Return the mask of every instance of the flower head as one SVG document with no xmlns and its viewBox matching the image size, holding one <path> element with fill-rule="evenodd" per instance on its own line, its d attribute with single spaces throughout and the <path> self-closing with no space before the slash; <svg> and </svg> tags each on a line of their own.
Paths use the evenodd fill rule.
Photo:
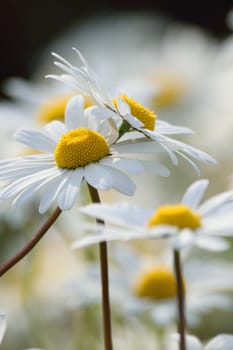
<svg viewBox="0 0 233 350">
<path fill-rule="evenodd" d="M 225 250 L 228 246 L 227 241 L 217 236 L 232 236 L 233 232 L 233 222 L 231 218 L 231 211 L 233 208 L 233 192 L 229 191 L 217 195 L 200 204 L 208 185 L 208 180 L 199 180 L 188 187 L 182 198 L 181 203 L 175 204 L 163 205 L 155 210 L 151 209 L 143 209 L 128 203 L 124 203 L 111 205 L 103 204 L 92 204 L 82 208 L 80 210 L 88 215 L 104 220 L 111 225 L 105 228 L 98 225 L 88 229 L 97 231 L 98 233 L 84 238 L 74 244 L 74 248 L 96 243 L 103 240 L 131 240 L 159 238 L 169 238 L 175 249 L 181 249 L 195 244 L 199 247 L 210 250 Z"/>
<path fill-rule="evenodd" d="M 96 74 L 90 68 L 87 62 L 78 50 L 74 49 L 79 56 L 81 63 L 80 67 L 74 66 L 58 54 L 52 53 L 59 61 L 54 62 L 57 66 L 67 73 L 62 75 L 48 75 L 48 77 L 58 80 L 79 91 L 91 97 L 97 105 L 92 111 L 93 114 L 102 118 L 111 119 L 120 127 L 120 137 L 124 135 L 128 138 L 146 138 L 148 142 L 152 141 L 157 143 L 161 151 L 166 151 L 174 164 L 177 165 L 178 161 L 177 155 L 180 155 L 193 165 L 199 174 L 199 170 L 192 159 L 205 163 L 216 163 L 215 159 L 203 152 L 180 141 L 173 139 L 165 135 L 186 134 L 194 133 L 189 128 L 178 126 L 174 126 L 166 122 L 158 120 L 154 112 L 150 110 L 126 94 L 121 94 L 117 97 L 111 98 L 101 85 Z M 135 133 L 129 133 L 133 131 Z"/>
<path fill-rule="evenodd" d="M 233 335 L 229 334 L 221 334 L 216 336 L 209 341 L 208 341 L 206 345 L 204 346 L 198 338 L 192 335 L 186 334 L 186 338 L 187 348 L 189 350 L 231 350 L 233 347 Z M 179 335 L 174 333 L 173 338 L 174 339 L 179 341 Z"/>
<path fill-rule="evenodd" d="M 65 115 L 65 123 L 54 121 L 45 125 L 44 132 L 22 129 L 16 133 L 16 140 L 46 154 L 39 154 L 16 158 L 12 160 L 1 162 L 0 171 L 0 179 L 8 183 L 0 192 L 0 199 L 6 199 L 14 197 L 14 204 L 22 202 L 41 188 L 45 188 L 40 204 L 39 211 L 43 214 L 55 200 L 63 211 L 72 207 L 79 192 L 83 179 L 94 188 L 101 190 L 107 190 L 112 188 L 126 195 L 132 195 L 136 188 L 134 182 L 125 173 L 141 173 L 147 170 L 153 171 L 166 177 L 169 173 L 167 168 L 161 165 L 142 160 L 130 159 L 130 153 L 137 153 L 137 144 L 130 142 L 115 142 L 117 136 L 108 121 L 101 121 L 89 116 L 88 109 L 84 110 L 84 101 L 82 96 L 76 96 L 71 99 L 66 108 Z"/>
</svg>

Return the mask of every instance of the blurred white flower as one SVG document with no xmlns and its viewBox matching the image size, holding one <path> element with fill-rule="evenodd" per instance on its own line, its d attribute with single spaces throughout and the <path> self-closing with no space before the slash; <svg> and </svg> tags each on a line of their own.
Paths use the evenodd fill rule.
<svg viewBox="0 0 233 350">
<path fill-rule="evenodd" d="M 171 256 L 163 253 L 159 258 L 146 258 L 132 250 L 121 246 L 114 247 L 111 251 L 111 261 L 109 277 L 110 279 L 110 293 L 112 309 L 116 312 L 122 314 L 123 317 L 133 321 L 136 316 L 147 315 L 154 324 L 166 329 L 175 324 L 176 320 L 176 286 L 175 277 L 172 269 Z M 197 326 L 201 321 L 203 316 L 214 310 L 225 310 L 227 313 L 233 304 L 232 298 L 226 294 L 232 292 L 233 288 L 232 276 L 232 265 L 228 263 L 205 259 L 186 259 L 184 265 L 183 274 L 184 282 L 183 287 L 185 291 L 187 321 L 189 326 Z M 74 309 L 89 305 L 93 305 L 100 304 L 101 299 L 99 283 L 99 267 L 93 263 L 87 263 L 78 279 L 71 281 L 65 285 L 60 291 L 59 297 L 62 304 L 69 309 Z"/>
<path fill-rule="evenodd" d="M 223 236 L 230 237 L 233 233 L 233 223 L 231 215 L 233 207 L 233 191 L 221 193 L 210 198 L 200 205 L 202 199 L 208 186 L 208 180 L 199 180 L 190 185 L 185 192 L 180 203 L 176 204 L 162 205 L 155 210 L 151 209 L 140 208 L 128 203 L 123 203 L 110 205 L 106 204 L 91 204 L 79 209 L 84 213 L 91 216 L 105 221 L 112 226 L 94 225 L 87 227 L 87 231 L 93 231 L 96 233 L 80 239 L 73 243 L 72 247 L 75 249 L 98 243 L 103 241 L 124 240 L 122 241 L 145 239 L 169 238 L 174 249 L 182 249 L 194 245 L 207 250 L 219 251 L 227 249 L 229 246 L 228 242 L 222 238 Z"/>
<path fill-rule="evenodd" d="M 231 334 L 221 334 L 216 336 L 209 341 L 204 346 L 198 338 L 192 335 L 187 334 L 186 336 L 186 340 L 187 350 L 232 350 L 233 346 L 233 335 Z M 177 340 L 179 343 L 179 335 L 175 334 L 173 336 L 174 340 Z"/>
</svg>

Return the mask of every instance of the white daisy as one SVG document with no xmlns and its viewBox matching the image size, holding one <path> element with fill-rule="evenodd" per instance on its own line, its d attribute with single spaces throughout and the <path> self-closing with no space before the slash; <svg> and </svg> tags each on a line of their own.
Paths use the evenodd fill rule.
<svg viewBox="0 0 233 350">
<path fill-rule="evenodd" d="M 154 325 L 164 328 L 174 325 L 176 321 L 176 281 L 172 266 L 167 260 L 171 260 L 171 256 L 165 255 L 157 259 L 147 259 L 129 248 L 114 246 L 111 252 L 111 258 L 113 263 L 110 267 L 110 291 L 112 308 L 117 311 L 123 313 L 124 317 L 134 320 L 136 315 L 147 315 Z M 183 274 L 184 278 L 184 287 L 186 298 L 186 305 L 187 321 L 189 326 L 194 327 L 200 324 L 203 316 L 214 310 L 221 310 L 227 312 L 232 306 L 232 298 L 225 293 L 232 292 L 233 287 L 232 276 L 232 265 L 222 262 L 218 262 L 200 258 L 197 260 L 192 259 L 185 262 Z M 78 279 L 72 280 L 60 289 L 61 297 L 60 303 L 69 308 L 74 309 L 89 305 L 95 305 L 101 303 L 100 291 L 96 286 L 99 282 L 99 270 L 95 263 L 87 263 L 82 274 Z"/>
<path fill-rule="evenodd" d="M 107 121 L 100 122 L 88 117 L 88 109 L 84 110 L 83 96 L 76 96 L 71 99 L 67 106 L 65 114 L 65 123 L 54 121 L 44 126 L 44 132 L 22 129 L 15 134 L 18 141 L 47 154 L 41 154 L 16 158 L 11 160 L 2 161 L 0 168 L 0 179 L 8 183 L 0 192 L 0 199 L 6 199 L 14 197 L 14 204 L 20 203 L 29 197 L 33 196 L 35 192 L 43 187 L 47 187 L 41 198 L 39 209 L 41 213 L 45 212 L 55 200 L 62 211 L 70 209 L 76 200 L 83 178 L 90 185 L 99 190 L 107 190 L 112 188 L 126 195 L 133 195 L 136 188 L 135 184 L 124 172 L 130 172 L 135 174 L 150 170 L 167 177 L 169 173 L 167 168 L 159 164 L 155 164 L 148 161 L 129 159 L 127 155 L 137 153 L 137 144 L 128 142 L 114 143 L 115 137 Z M 138 146 L 143 148 L 143 143 Z"/>
<path fill-rule="evenodd" d="M 221 334 L 216 336 L 209 341 L 204 345 L 201 342 L 198 338 L 192 335 L 186 334 L 186 340 L 187 350 L 232 350 L 233 348 L 233 335 L 231 334 Z M 175 334 L 171 337 L 179 342 L 179 334 Z"/>
<path fill-rule="evenodd" d="M 62 75 L 48 75 L 47 77 L 53 78 L 66 84 L 72 88 L 92 97 L 98 106 L 93 109 L 93 114 L 102 118 L 112 118 L 117 124 L 121 123 L 120 130 L 120 136 L 127 133 L 127 137 L 141 137 L 142 135 L 147 138 L 148 142 L 155 141 L 161 148 L 161 150 L 166 151 L 174 164 L 178 164 L 177 154 L 181 156 L 191 163 L 198 172 L 199 171 L 195 163 L 189 158 L 193 158 L 204 163 L 215 163 L 215 159 L 203 152 L 180 141 L 173 139 L 165 135 L 178 134 L 189 134 L 193 132 L 190 129 L 179 126 L 174 126 L 168 123 L 156 119 L 156 114 L 125 94 L 120 94 L 119 98 L 111 99 L 107 92 L 103 89 L 95 73 L 90 68 L 86 60 L 78 50 L 74 49 L 81 61 L 80 67 L 73 66 L 72 64 L 56 53 L 52 53 L 59 61 L 55 61 L 55 65 L 67 73 Z M 137 132 L 128 134 L 127 132 L 133 130 Z"/>
<path fill-rule="evenodd" d="M 161 238 L 170 238 L 172 244 L 175 249 L 179 249 L 189 247 L 193 244 L 201 248 L 216 251 L 224 250 L 228 248 L 228 242 L 220 236 L 233 236 L 233 222 L 231 213 L 233 208 L 233 192 L 229 191 L 216 195 L 200 204 L 208 185 L 208 180 L 199 180 L 190 185 L 184 194 L 180 203 L 160 206 L 156 210 L 150 209 L 140 208 L 128 203 L 123 203 L 111 205 L 103 204 L 92 204 L 80 209 L 82 212 L 112 224 L 112 226 L 90 225 L 87 229 L 97 231 L 94 235 L 90 235 L 73 243 L 73 248 L 78 248 L 103 241 L 120 240 L 131 240 Z"/>
</svg>

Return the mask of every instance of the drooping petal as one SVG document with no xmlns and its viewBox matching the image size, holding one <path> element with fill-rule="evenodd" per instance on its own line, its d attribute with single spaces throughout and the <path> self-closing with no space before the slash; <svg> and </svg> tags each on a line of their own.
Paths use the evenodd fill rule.
<svg viewBox="0 0 233 350">
<path fill-rule="evenodd" d="M 187 350 L 203 350 L 203 347 L 200 341 L 197 337 L 187 334 L 186 333 L 185 338 L 187 346 Z M 173 333 L 172 338 L 178 342 L 180 341 L 180 335 L 178 334 L 174 334 Z"/>
<path fill-rule="evenodd" d="M 134 193 L 136 189 L 136 186 L 132 180 L 124 173 L 116 168 L 108 166 L 103 166 L 108 172 L 111 176 L 113 180 L 113 184 L 112 188 L 118 191 L 123 194 L 130 196 L 132 196 Z"/>
<path fill-rule="evenodd" d="M 83 177 L 83 168 L 78 168 L 73 171 L 69 177 L 69 178 L 62 191 L 59 195 L 58 198 L 58 204 L 61 210 L 67 210 L 71 209 L 77 197 Z"/>
<path fill-rule="evenodd" d="M 206 238 L 204 234 L 202 235 L 198 235 L 195 240 L 195 245 L 199 247 L 199 248 L 206 249 L 206 250 L 219 252 L 227 250 L 230 246 L 230 244 L 224 239 L 219 237 L 207 235 L 206 234 Z"/>
<path fill-rule="evenodd" d="M 109 171 L 105 167 L 100 164 L 95 163 L 97 164 L 90 164 L 84 167 L 84 177 L 87 182 L 88 183 L 93 187 L 102 190 L 107 190 L 111 188 L 113 188 L 114 182 L 114 181 Z"/>
</svg>

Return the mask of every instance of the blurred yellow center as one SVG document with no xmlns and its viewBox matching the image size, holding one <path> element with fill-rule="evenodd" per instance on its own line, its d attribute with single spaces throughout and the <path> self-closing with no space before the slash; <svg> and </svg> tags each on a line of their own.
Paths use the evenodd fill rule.
<svg viewBox="0 0 233 350">
<path fill-rule="evenodd" d="M 154 130 L 155 128 L 156 117 L 155 113 L 142 105 L 133 99 L 129 97 L 126 95 L 121 95 L 120 98 L 124 100 L 129 106 L 130 108 L 131 114 L 144 124 L 144 128 L 151 130 Z M 116 104 L 116 99 L 113 99 L 113 102 L 115 106 Z"/>
<path fill-rule="evenodd" d="M 159 266 L 148 270 L 141 273 L 136 280 L 134 286 L 134 292 L 138 297 L 156 299 L 161 299 L 172 298 L 176 296 L 176 282 L 175 277 L 172 270 L 171 270 L 165 266 Z M 183 290 L 184 288 L 184 284 L 183 282 Z"/>
<path fill-rule="evenodd" d="M 74 95 L 65 95 L 61 96 L 53 97 L 45 103 L 39 108 L 37 116 L 38 116 L 38 121 L 44 124 L 48 123 L 54 120 L 64 121 L 65 109 L 67 104 L 69 100 Z M 84 99 L 84 107 L 86 108 L 92 105 L 93 103 L 90 98 L 85 96 Z"/>
<path fill-rule="evenodd" d="M 56 147 L 54 155 L 58 167 L 63 168 L 73 169 L 84 166 L 90 163 L 96 162 L 98 161 L 109 153 L 109 147 L 104 137 L 100 134 L 94 131 L 90 130 L 86 128 L 81 128 L 72 130 L 63 135 L 62 136 Z"/>
<path fill-rule="evenodd" d="M 156 107 L 166 107 L 172 105 L 176 103 L 181 99 L 185 92 L 185 89 L 180 79 L 179 78 L 172 75 L 163 74 L 159 74 L 154 76 L 154 78 L 152 77 L 158 86 L 159 90 L 155 97 L 154 96 L 153 102 Z"/>
<path fill-rule="evenodd" d="M 201 226 L 201 218 L 199 214 L 195 212 L 193 212 L 190 208 L 185 205 L 181 204 L 175 204 L 173 205 L 166 205 L 162 206 L 157 210 L 155 212 L 151 217 L 148 222 L 148 227 L 152 227 L 156 225 L 172 225 L 176 226 L 180 228 L 188 228 L 195 229 Z"/>
</svg>

